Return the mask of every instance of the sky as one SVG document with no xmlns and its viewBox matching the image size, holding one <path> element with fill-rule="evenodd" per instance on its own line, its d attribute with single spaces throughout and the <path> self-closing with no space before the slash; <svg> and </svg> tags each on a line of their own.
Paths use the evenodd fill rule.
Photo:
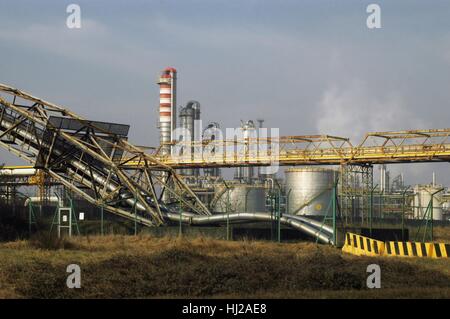
<svg viewBox="0 0 450 319">
<path fill-rule="evenodd" d="M 357 145 L 367 132 L 393 130 L 447 128 L 450 115 L 450 1 L 434 0 L 432 6 L 426 1 L 374 1 L 206 0 L 114 1 L 110 0 L 64 1 L 0 0 L 0 82 L 13 86 L 65 107 L 89 119 L 130 124 L 130 141 L 139 145 L 158 146 L 159 133 L 156 127 L 158 112 L 158 93 L 157 78 L 163 68 L 171 66 L 178 70 L 178 105 L 193 99 L 201 102 L 203 122 L 218 121 L 222 127 L 238 127 L 241 120 L 263 118 L 267 127 L 279 128 L 281 135 L 331 134 L 350 138 Z M 436 164 L 388 165 L 392 176 L 403 172 L 407 183 L 423 183 L 431 181 L 432 172 L 436 170 L 438 183 L 450 185 L 450 167 L 448 163 Z M 81 29 L 68 29 L 66 8 L 73 2 L 81 7 Z M 377 3 L 381 9 L 381 29 L 367 29 L 367 5 Z M 0 163 L 17 164 L 20 160 L 0 149 Z"/>
</svg>

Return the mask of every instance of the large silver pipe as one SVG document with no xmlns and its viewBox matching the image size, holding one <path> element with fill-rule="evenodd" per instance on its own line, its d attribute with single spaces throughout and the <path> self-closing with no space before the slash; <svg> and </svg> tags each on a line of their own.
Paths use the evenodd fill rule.
<svg viewBox="0 0 450 319">
<path fill-rule="evenodd" d="M 227 220 L 231 222 L 244 221 L 264 221 L 268 222 L 273 221 L 273 216 L 267 213 L 231 213 L 217 214 L 209 216 L 201 216 L 197 215 L 193 216 L 189 216 L 182 214 L 174 213 L 164 213 L 165 217 L 174 222 L 179 222 L 181 218 L 182 223 L 194 225 L 201 225 L 216 224 L 226 222 Z M 328 244 L 333 244 L 333 240 L 331 234 L 319 230 L 315 227 L 311 225 L 306 221 L 302 221 L 284 216 L 280 217 L 280 223 L 298 230 L 311 236 L 318 239 L 320 242 Z"/>
<path fill-rule="evenodd" d="M 47 196 L 43 198 L 42 198 L 38 196 L 33 196 L 35 197 L 29 197 L 25 200 L 24 205 L 25 207 L 29 205 L 31 203 L 40 203 L 43 199 L 45 202 L 49 202 L 58 203 L 61 207 L 62 205 L 60 202 L 60 198 L 59 198 L 56 196 Z"/>
<path fill-rule="evenodd" d="M 2 168 L 4 169 L 0 169 L 0 176 L 34 176 L 36 173 L 36 169 L 32 168 Z"/>
<path fill-rule="evenodd" d="M 314 226 L 324 230 L 332 234 L 333 232 L 333 228 L 329 226 L 312 219 L 305 217 L 296 215 L 284 214 L 283 215 L 289 218 L 295 219 L 303 222 L 308 223 Z"/>
</svg>

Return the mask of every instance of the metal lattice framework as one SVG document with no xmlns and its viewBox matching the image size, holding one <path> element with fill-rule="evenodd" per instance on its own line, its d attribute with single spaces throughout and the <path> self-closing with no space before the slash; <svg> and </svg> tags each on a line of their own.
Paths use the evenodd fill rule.
<svg viewBox="0 0 450 319">
<path fill-rule="evenodd" d="M 203 156 L 161 156 L 158 151 L 154 154 L 160 161 L 174 168 L 193 167 L 228 167 L 251 166 L 267 166 L 274 163 L 281 166 L 300 165 L 380 164 L 427 162 L 450 162 L 450 128 L 445 129 L 415 130 L 408 131 L 367 133 L 360 145 L 353 145 L 348 138 L 325 135 L 292 136 L 268 138 L 253 138 L 222 140 L 207 140 L 193 143 L 181 142 L 176 144 L 186 149 L 190 147 L 195 150 L 203 150 Z M 212 154 L 210 149 L 221 150 Z M 131 161 L 130 165 L 139 164 Z"/>
<path fill-rule="evenodd" d="M 27 161 L 37 168 L 41 169 L 52 178 L 91 203 L 123 217 L 132 218 L 145 225 L 159 225 L 164 223 L 164 213 L 170 212 L 170 208 L 160 202 L 164 195 L 172 201 L 180 202 L 192 212 L 202 215 L 210 215 L 209 211 L 171 167 L 127 141 L 128 126 L 87 120 L 64 108 L 8 86 L 0 84 L 0 145 L 10 152 Z M 131 161 L 138 164 L 138 168 L 127 165 Z"/>
<path fill-rule="evenodd" d="M 340 166 L 340 172 L 341 178 L 339 188 L 340 210 L 342 221 L 346 224 L 351 224 L 355 222 L 357 217 L 361 220 L 361 223 L 366 222 L 368 223 L 370 206 L 370 193 L 373 187 L 373 167 L 371 164 L 355 165 L 345 165 Z"/>
</svg>

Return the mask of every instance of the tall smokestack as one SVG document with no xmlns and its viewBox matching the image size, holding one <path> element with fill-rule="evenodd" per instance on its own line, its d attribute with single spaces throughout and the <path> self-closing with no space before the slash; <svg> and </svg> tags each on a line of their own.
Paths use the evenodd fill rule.
<svg viewBox="0 0 450 319">
<path fill-rule="evenodd" d="M 173 68 L 169 67 L 164 69 L 159 79 L 158 83 L 160 87 L 160 95 L 159 118 L 160 137 L 161 155 L 167 155 L 171 154 L 171 147 L 169 143 L 173 142 L 176 139 L 173 135 L 173 131 L 176 127 L 176 77 L 177 71 Z"/>
</svg>

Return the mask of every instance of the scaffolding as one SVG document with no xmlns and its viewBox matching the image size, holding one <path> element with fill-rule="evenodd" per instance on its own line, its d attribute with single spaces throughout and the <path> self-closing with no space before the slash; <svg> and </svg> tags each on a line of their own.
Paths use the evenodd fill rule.
<svg viewBox="0 0 450 319">
<path fill-rule="evenodd" d="M 357 224 L 364 225 L 369 225 L 370 221 L 372 206 L 372 202 L 371 198 L 373 187 L 373 165 L 369 164 L 344 164 L 340 166 L 340 172 L 341 178 L 339 188 L 340 218 L 344 224 L 344 226 Z"/>
</svg>

